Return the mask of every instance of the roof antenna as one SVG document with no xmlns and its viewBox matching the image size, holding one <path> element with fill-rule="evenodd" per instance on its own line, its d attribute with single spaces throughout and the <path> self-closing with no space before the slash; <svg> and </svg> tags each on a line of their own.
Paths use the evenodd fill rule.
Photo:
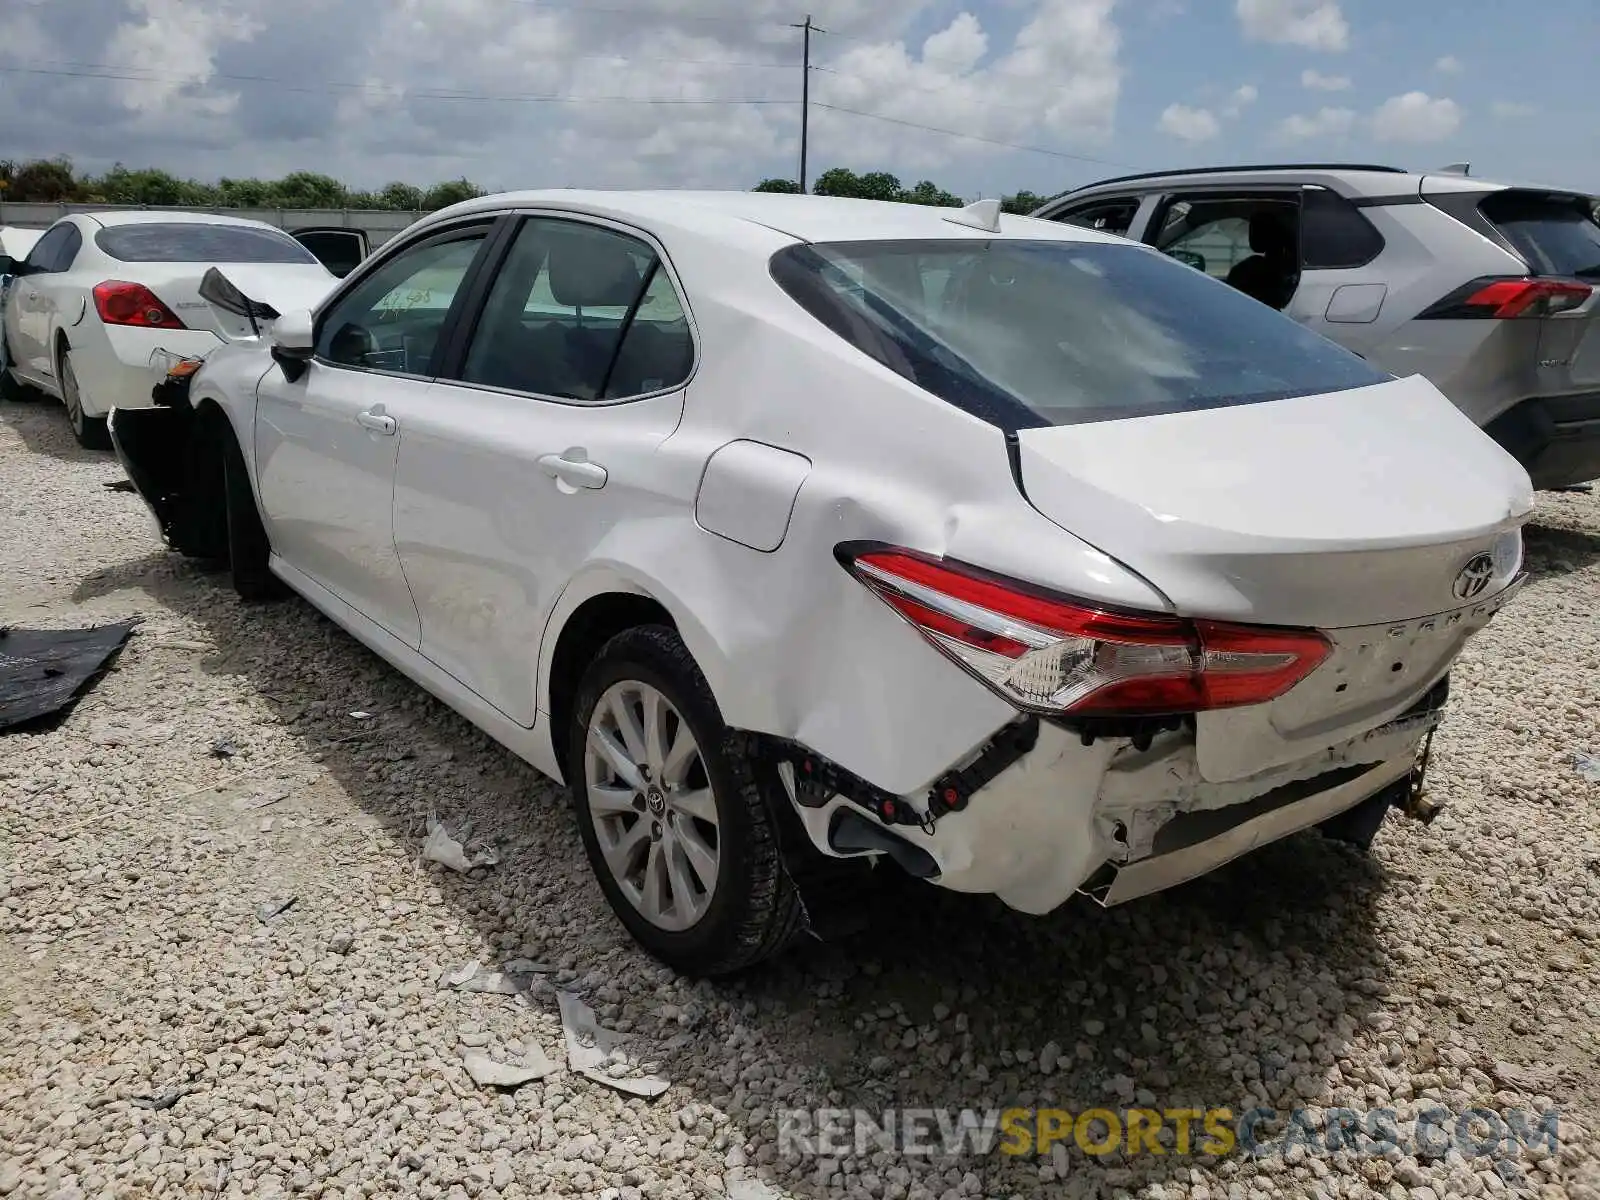
<svg viewBox="0 0 1600 1200">
<path fill-rule="evenodd" d="M 1470 162 L 1461 162 L 1459 163 L 1453 163 L 1439 169 L 1436 173 L 1441 174 L 1449 174 L 1467 176 L 1470 174 Z"/>
<path fill-rule="evenodd" d="M 969 227 L 992 233 L 1000 232 L 999 220 L 1001 212 L 1001 202 L 997 199 L 980 200 L 944 217 L 945 221 L 955 224 Z"/>
</svg>

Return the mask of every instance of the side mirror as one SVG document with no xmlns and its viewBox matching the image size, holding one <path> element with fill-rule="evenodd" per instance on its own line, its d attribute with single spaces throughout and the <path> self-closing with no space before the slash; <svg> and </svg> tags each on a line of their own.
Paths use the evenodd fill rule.
<svg viewBox="0 0 1600 1200">
<path fill-rule="evenodd" d="M 271 335 L 271 354 L 291 383 L 297 381 L 305 372 L 314 352 L 314 334 L 312 314 L 306 309 L 283 314 L 274 323 Z"/>
<path fill-rule="evenodd" d="M 9 255 L 0 255 L 0 277 L 6 277 L 18 274 L 22 263 Z"/>
</svg>

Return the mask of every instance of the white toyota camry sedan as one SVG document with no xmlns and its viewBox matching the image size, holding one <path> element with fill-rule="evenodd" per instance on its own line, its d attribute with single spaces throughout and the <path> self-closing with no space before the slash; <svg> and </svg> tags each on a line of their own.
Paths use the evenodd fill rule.
<svg viewBox="0 0 1600 1200">
<path fill-rule="evenodd" d="M 30 386 L 63 403 L 79 444 L 102 449 L 108 446 L 105 422 L 110 409 L 148 407 L 152 404 L 152 351 L 160 345 L 184 355 L 202 356 L 220 344 L 209 307 L 197 294 L 197 286 L 208 265 L 224 263 L 257 286 L 304 286 L 309 280 L 319 296 L 333 285 L 335 277 L 294 238 L 264 223 L 221 215 L 146 211 L 70 214 L 52 225 L 14 268 L 14 279 L 3 302 L 4 359 L 0 359 L 0 388 L 12 394 Z"/>
<path fill-rule="evenodd" d="M 1243 295 L 1150 249 L 1090 230 L 1000 214 L 992 202 L 957 211 L 803 196 L 562 192 L 486 196 L 427 217 L 358 268 L 311 313 L 215 273 L 203 289 L 233 339 L 199 366 L 180 364 L 154 410 L 113 415 L 118 452 L 174 549 L 227 560 L 247 599 L 290 588 L 536 768 L 567 783 L 598 883 L 623 923 L 652 954 L 688 973 L 727 973 L 777 952 L 825 908 L 840 874 L 889 861 L 929 883 L 1046 914 L 1080 892 L 1115 905 L 1193 878 L 1263 843 L 1312 827 L 1365 846 L 1390 808 L 1429 818 L 1421 777 L 1456 654 L 1518 589 L 1531 486 L 1525 471 L 1422 378 L 1394 378 Z"/>
</svg>

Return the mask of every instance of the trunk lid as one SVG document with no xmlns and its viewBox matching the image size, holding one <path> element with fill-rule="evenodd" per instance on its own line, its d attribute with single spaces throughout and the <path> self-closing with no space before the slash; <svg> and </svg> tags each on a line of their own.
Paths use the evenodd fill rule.
<svg viewBox="0 0 1600 1200">
<path fill-rule="evenodd" d="M 1518 529 L 1532 512 L 1532 487 L 1525 471 L 1430 384 L 1415 377 L 1347 391 L 1218 409 L 1023 430 L 1018 435 L 1021 483 L 1031 504 L 1054 522 L 1122 562 L 1164 593 L 1179 615 L 1324 630 L 1335 645 L 1328 660 L 1290 693 L 1270 704 L 1200 715 L 1197 746 L 1202 773 L 1216 781 L 1240 778 L 1351 739 L 1401 713 L 1439 679 L 1471 632 L 1482 625 L 1521 567 Z"/>
<path fill-rule="evenodd" d="M 190 329 L 211 331 L 227 342 L 255 335 L 256 327 L 264 332 L 269 322 L 258 317 L 254 329 L 247 315 L 216 303 L 202 293 L 202 282 L 210 275 L 220 275 L 239 295 L 281 313 L 312 308 L 339 282 L 321 263 L 230 263 L 217 267 L 191 263 L 165 264 L 140 263 L 137 277 L 130 280 L 148 286 Z"/>
</svg>

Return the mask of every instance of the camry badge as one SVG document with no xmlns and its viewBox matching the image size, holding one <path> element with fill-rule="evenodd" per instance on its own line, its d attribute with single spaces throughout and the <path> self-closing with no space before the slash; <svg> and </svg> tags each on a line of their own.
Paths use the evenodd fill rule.
<svg viewBox="0 0 1600 1200">
<path fill-rule="evenodd" d="M 1482 594 L 1494 577 L 1495 571 L 1493 560 L 1489 554 L 1479 554 L 1471 558 L 1456 577 L 1453 586 L 1454 595 L 1460 600 L 1471 600 Z"/>
</svg>

